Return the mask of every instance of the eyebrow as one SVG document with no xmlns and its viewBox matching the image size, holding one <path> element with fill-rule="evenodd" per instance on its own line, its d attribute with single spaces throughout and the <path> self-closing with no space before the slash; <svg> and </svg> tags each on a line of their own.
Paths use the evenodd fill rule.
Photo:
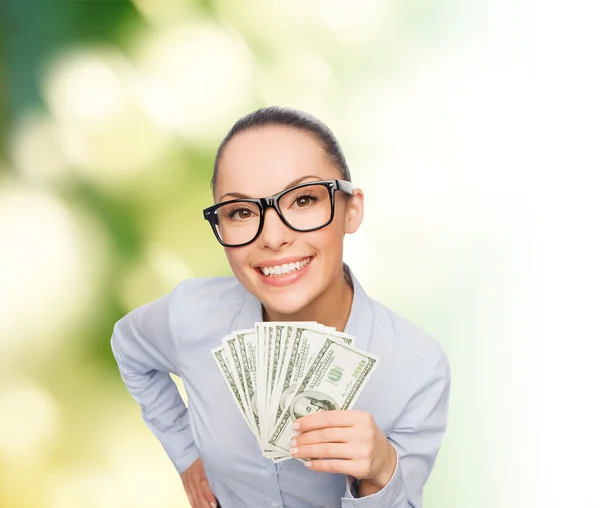
<svg viewBox="0 0 600 508">
<path fill-rule="evenodd" d="M 314 178 L 318 181 L 324 179 L 320 176 L 314 175 L 305 175 L 290 182 L 281 190 L 285 190 L 295 186 L 301 183 L 305 180 L 309 178 Z M 222 202 L 224 197 L 229 196 L 239 199 L 253 199 L 249 196 L 241 193 L 234 192 L 230 192 L 222 195 L 217 202 Z"/>
</svg>

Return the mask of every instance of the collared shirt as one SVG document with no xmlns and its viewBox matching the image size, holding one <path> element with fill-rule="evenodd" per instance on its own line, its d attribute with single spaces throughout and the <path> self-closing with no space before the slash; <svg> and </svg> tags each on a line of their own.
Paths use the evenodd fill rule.
<svg viewBox="0 0 600 508">
<path fill-rule="evenodd" d="M 186 279 L 168 295 L 135 309 L 116 323 L 111 340 L 111 346 L 125 386 L 140 406 L 145 423 L 161 443 L 177 471 L 182 473 L 198 458 L 202 459 L 211 489 L 223 508 L 316 508 L 422 508 L 423 487 L 431 472 L 446 429 L 450 386 L 450 369 L 444 350 L 438 342 L 416 326 L 369 297 L 349 270 L 354 288 L 353 301 L 345 332 L 355 337 L 355 347 L 375 354 L 381 360 L 353 408 L 368 412 L 396 450 L 397 462 L 393 477 L 380 492 L 356 499 L 356 490 L 345 475 L 310 471 L 298 460 L 289 460 L 276 464 L 262 456 L 258 443 L 235 404 L 212 356 L 211 349 L 220 345 L 223 337 L 235 330 L 249 329 L 262 320 L 262 304 L 233 277 Z M 187 408 L 169 372 L 182 378 L 188 399 Z"/>
</svg>

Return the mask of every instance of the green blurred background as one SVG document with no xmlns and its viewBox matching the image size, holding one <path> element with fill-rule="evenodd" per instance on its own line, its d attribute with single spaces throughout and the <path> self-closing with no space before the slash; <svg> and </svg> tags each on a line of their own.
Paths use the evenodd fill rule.
<svg viewBox="0 0 600 508">
<path fill-rule="evenodd" d="M 424 495 L 426 508 L 529 507 L 529 438 L 523 377 L 527 334 L 521 303 L 527 294 L 522 272 L 531 240 L 527 206 L 517 160 L 527 137 L 525 124 L 513 115 L 523 103 L 518 77 L 527 64 L 521 50 L 527 34 L 518 2 L 417 0 L 354 2 L 335 0 L 223 0 L 49 1 L 30 5 L 20 0 L 3 0 L 0 6 L 0 504 L 1 508 L 185 508 L 188 504 L 179 479 L 157 441 L 144 426 L 138 408 L 123 386 L 108 345 L 114 323 L 128 311 L 171 290 L 183 278 L 231 274 L 226 259 L 200 211 L 213 202 L 209 184 L 216 146 L 236 119 L 257 107 L 274 104 L 293 106 L 313 113 L 333 129 L 346 153 L 355 183 L 366 191 L 366 220 L 358 233 L 347 239 L 346 259 L 371 295 L 433 334 L 447 350 L 454 374 L 449 430 Z"/>
</svg>

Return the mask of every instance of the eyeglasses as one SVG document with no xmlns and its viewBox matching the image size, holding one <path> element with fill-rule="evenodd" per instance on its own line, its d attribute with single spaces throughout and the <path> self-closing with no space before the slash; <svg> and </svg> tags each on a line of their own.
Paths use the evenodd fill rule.
<svg viewBox="0 0 600 508">
<path fill-rule="evenodd" d="M 306 182 L 293 187 L 268 197 L 254 199 L 250 198 L 230 200 L 209 207 L 204 210 L 204 218 L 209 221 L 217 239 L 224 247 L 239 247 L 250 244 L 257 239 L 263 229 L 265 213 L 268 208 L 273 207 L 284 224 L 294 231 L 303 232 L 315 231 L 324 227 L 331 223 L 334 217 L 335 199 L 335 191 L 340 190 L 351 197 L 355 186 L 350 182 L 342 180 L 327 180 Z"/>
</svg>

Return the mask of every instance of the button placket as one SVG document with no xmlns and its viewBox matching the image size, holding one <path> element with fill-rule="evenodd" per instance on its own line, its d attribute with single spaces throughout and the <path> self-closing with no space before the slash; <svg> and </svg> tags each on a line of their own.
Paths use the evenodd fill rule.
<svg viewBox="0 0 600 508">
<path fill-rule="evenodd" d="M 264 467 L 261 473 L 264 479 L 264 483 L 266 502 L 265 506 L 268 508 L 283 508 L 283 501 L 281 495 L 277 474 L 276 464 L 269 464 Z"/>
</svg>

